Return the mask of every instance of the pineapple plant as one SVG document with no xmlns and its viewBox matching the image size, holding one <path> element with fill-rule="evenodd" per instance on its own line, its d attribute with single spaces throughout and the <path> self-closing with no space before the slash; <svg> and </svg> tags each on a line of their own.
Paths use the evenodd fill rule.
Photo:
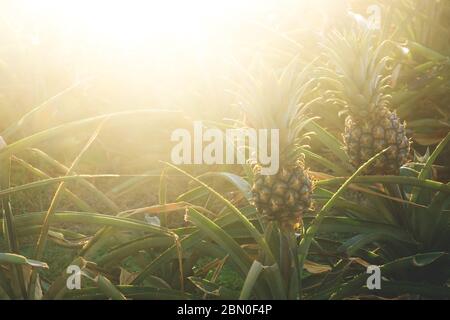
<svg viewBox="0 0 450 320">
<path fill-rule="evenodd" d="M 307 90 L 311 87 L 312 81 L 308 81 L 307 74 L 309 67 L 299 71 L 298 63 L 295 61 L 290 64 L 278 75 L 272 70 L 262 67 L 257 77 L 248 76 L 244 92 L 239 95 L 239 106 L 244 111 L 247 123 L 254 129 L 279 129 L 279 162 L 278 173 L 271 175 L 264 175 L 261 171 L 262 165 L 256 161 L 253 164 L 253 183 L 252 188 L 253 202 L 258 212 L 269 221 L 277 222 L 282 229 L 291 230 L 294 225 L 299 222 L 302 215 L 310 209 L 312 204 L 312 198 L 313 182 L 304 162 L 304 158 L 298 147 L 307 142 L 307 135 L 299 135 L 308 120 L 305 112 L 313 101 L 306 103 L 304 97 Z"/>
<path fill-rule="evenodd" d="M 334 69 L 327 71 L 332 74 L 327 78 L 334 89 L 327 92 L 332 96 L 330 100 L 344 109 L 347 114 L 343 138 L 346 151 L 353 166 L 359 167 L 377 153 L 389 147 L 386 153 L 375 162 L 368 170 L 373 174 L 398 174 L 400 168 L 408 159 L 410 148 L 410 141 L 406 135 L 405 122 L 401 121 L 395 111 L 391 111 L 391 97 L 388 93 L 392 76 L 388 71 L 387 65 L 390 60 L 389 56 L 382 56 L 384 48 L 388 42 L 377 44 L 374 31 L 360 21 L 358 25 L 353 28 L 342 33 L 336 30 L 331 32 L 327 37 L 324 46 L 326 54 Z"/>
</svg>

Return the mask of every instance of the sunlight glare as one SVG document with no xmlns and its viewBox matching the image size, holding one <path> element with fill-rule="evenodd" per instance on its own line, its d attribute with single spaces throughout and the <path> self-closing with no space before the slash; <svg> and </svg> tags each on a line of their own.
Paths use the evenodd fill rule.
<svg viewBox="0 0 450 320">
<path fill-rule="evenodd" d="M 29 14 L 35 19 L 42 18 L 52 22 L 62 32 L 76 36 L 84 35 L 101 43 L 106 43 L 123 46 L 136 46 L 143 42 L 173 39 L 187 43 L 195 44 L 215 29 L 223 28 L 237 20 L 238 16 L 250 12 L 256 7 L 262 8 L 261 3 L 269 4 L 274 1 L 248 0 L 244 1 L 236 0 L 221 1 L 213 0 L 196 0 L 186 1 L 180 0 L 138 1 L 134 0 L 129 1 L 119 0 L 115 1 L 99 0 L 66 0 L 62 1 L 54 0 L 24 0 L 23 4 Z"/>
</svg>

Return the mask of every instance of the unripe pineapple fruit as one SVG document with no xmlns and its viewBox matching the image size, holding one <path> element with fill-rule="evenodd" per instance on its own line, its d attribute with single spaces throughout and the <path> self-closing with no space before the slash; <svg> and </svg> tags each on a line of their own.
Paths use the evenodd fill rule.
<svg viewBox="0 0 450 320">
<path fill-rule="evenodd" d="M 375 174 L 398 174 L 399 167 L 406 162 L 408 157 L 410 147 L 410 143 L 405 133 L 405 124 L 401 122 L 395 112 L 391 112 L 386 108 L 381 108 L 380 110 L 364 120 L 348 116 L 345 123 L 345 131 L 343 135 L 347 153 L 353 166 L 359 167 L 370 159 L 374 155 L 388 147 L 390 147 L 381 157 L 376 160 L 370 171 Z"/>
<path fill-rule="evenodd" d="M 302 214 L 311 208 L 312 188 L 312 181 L 302 162 L 298 161 L 298 163 L 280 168 L 275 176 L 261 175 L 260 171 L 261 167 L 255 164 L 254 171 L 254 183 L 252 189 L 255 204 L 257 211 L 270 221 L 277 221 L 281 223 L 289 223 L 298 221 L 301 218 Z"/>
<path fill-rule="evenodd" d="M 400 120 L 396 113 L 391 110 L 391 97 L 386 93 L 390 88 L 391 75 L 386 67 L 391 58 L 383 55 L 387 43 L 377 44 L 374 31 L 360 24 L 355 26 L 344 34 L 336 31 L 331 33 L 324 44 L 325 51 L 334 69 L 328 71 L 328 78 L 324 76 L 325 80 L 329 79 L 333 89 L 328 92 L 333 96 L 330 100 L 344 109 L 348 115 L 345 122 L 345 129 L 343 136 L 346 151 L 353 166 L 359 167 L 376 154 L 384 149 L 389 148 L 369 169 L 370 174 L 398 174 L 400 167 L 407 161 L 410 150 L 410 143 L 405 131 L 406 124 Z"/>
</svg>

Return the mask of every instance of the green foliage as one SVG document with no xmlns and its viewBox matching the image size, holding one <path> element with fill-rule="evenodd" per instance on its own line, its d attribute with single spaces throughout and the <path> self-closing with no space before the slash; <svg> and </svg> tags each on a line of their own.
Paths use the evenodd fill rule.
<svg viewBox="0 0 450 320">
<path fill-rule="evenodd" d="M 163 161 L 156 166 L 149 164 L 148 159 L 122 154 L 125 167 L 139 168 L 138 173 L 131 174 L 116 170 L 111 160 L 107 172 L 91 166 L 103 151 L 102 133 L 132 117 L 155 121 L 180 121 L 182 113 L 165 110 L 138 110 L 95 115 L 49 127 L 27 134 L 26 128 L 36 115 L 49 106 L 47 102 L 12 120 L 1 133 L 0 150 L 0 299 L 353 299 L 374 295 L 384 298 L 450 298 L 450 204 L 449 155 L 450 137 L 448 20 L 443 17 L 450 12 L 447 1 L 436 1 L 424 11 L 425 0 L 379 1 L 386 18 L 377 36 L 383 45 L 378 52 L 386 65 L 392 63 L 390 85 L 384 88 L 400 117 L 406 120 L 417 156 L 401 168 L 398 175 L 366 175 L 366 168 L 386 150 L 375 156 L 359 168 L 351 166 L 341 138 L 343 109 L 339 100 L 327 99 L 332 88 L 338 98 L 347 79 L 343 76 L 341 84 L 326 82 L 324 73 L 333 72 L 315 46 L 307 55 L 294 34 L 270 30 L 271 40 L 259 45 L 272 48 L 266 52 L 271 75 L 276 74 L 294 57 L 310 71 L 300 76 L 310 79 L 307 86 L 295 87 L 296 74 L 285 74 L 283 84 L 296 94 L 307 93 L 313 102 L 307 106 L 312 118 L 294 130 L 297 137 L 310 137 L 310 147 L 295 145 L 295 152 L 302 153 L 315 181 L 314 198 L 315 208 L 303 217 L 302 224 L 289 231 L 273 222 L 265 221 L 250 203 L 253 178 L 250 166 L 232 167 L 224 165 L 189 167 L 178 167 Z M 379 265 L 382 273 L 382 289 L 375 292 L 367 289 L 367 265 Z M 69 290 L 66 285 L 68 265 L 78 265 L 82 272 L 82 290 Z M 48 150 L 48 141 L 63 141 L 71 152 L 60 157 Z M 274 104 L 266 106 L 286 123 L 295 122 L 297 114 L 281 114 Z M 269 114 L 259 114 L 256 101 L 252 106 L 255 117 L 262 117 L 272 124 Z M 230 127 L 229 122 L 214 119 L 213 126 Z M 280 54 L 273 56 L 273 44 L 279 43 Z M 295 110 L 296 96 L 287 102 Z M 58 98 L 75 89 L 70 88 L 61 93 Z M 342 62 L 351 70 L 351 60 Z M 234 128 L 242 119 L 232 119 Z M 309 88 L 311 83 L 320 83 L 319 87 Z M 317 45 L 321 40 L 311 36 Z"/>
</svg>

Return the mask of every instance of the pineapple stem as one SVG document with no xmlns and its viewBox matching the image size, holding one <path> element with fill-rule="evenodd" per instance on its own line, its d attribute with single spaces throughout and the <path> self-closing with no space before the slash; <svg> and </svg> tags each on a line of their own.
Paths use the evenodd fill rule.
<svg viewBox="0 0 450 320">
<path fill-rule="evenodd" d="M 288 296 L 292 296 L 290 293 L 296 286 L 292 284 L 296 282 L 294 278 L 297 272 L 297 270 L 293 263 L 295 260 L 297 249 L 297 244 L 294 229 L 292 223 L 288 222 L 280 222 L 279 226 L 280 232 L 280 267 L 283 278 Z"/>
<path fill-rule="evenodd" d="M 280 266 L 282 273 L 283 278 L 287 287 L 288 287 L 290 278 L 290 264 L 291 262 L 289 246 L 288 236 L 285 231 L 281 231 L 280 234 Z"/>
</svg>

